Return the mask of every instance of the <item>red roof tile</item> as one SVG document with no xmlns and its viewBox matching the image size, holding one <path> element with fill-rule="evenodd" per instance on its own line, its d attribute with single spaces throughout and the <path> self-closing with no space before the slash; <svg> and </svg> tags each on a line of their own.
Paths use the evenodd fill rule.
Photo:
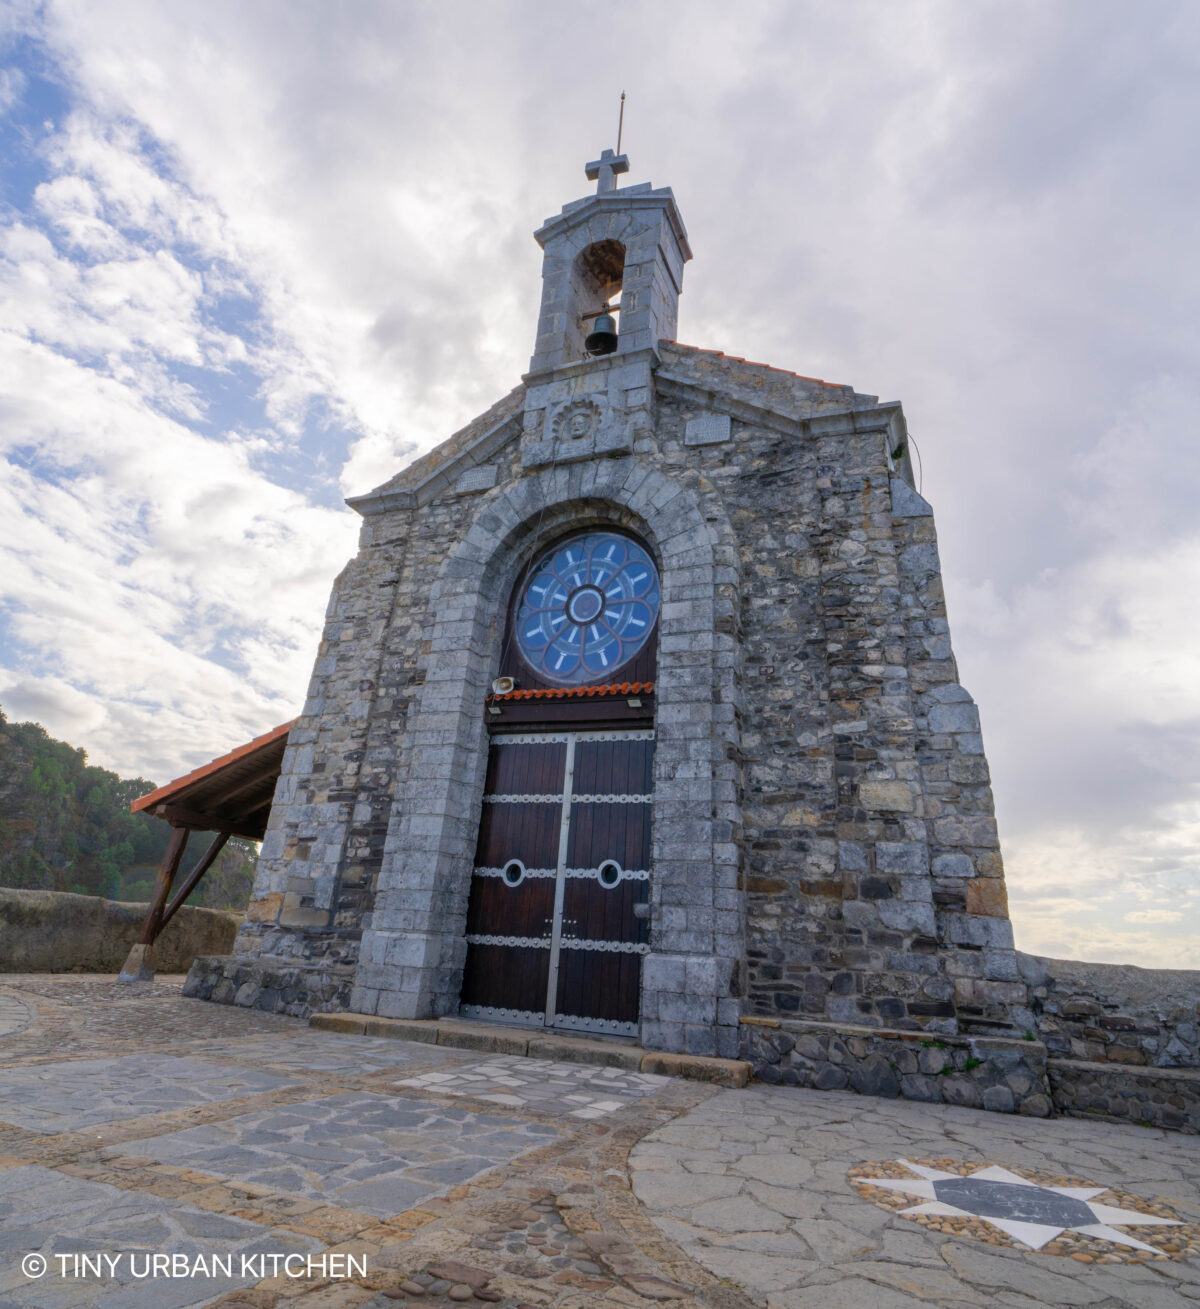
<svg viewBox="0 0 1200 1309">
<path fill-rule="evenodd" d="M 291 720 L 183 776 L 165 784 L 132 802 L 130 808 L 132 812 L 138 812 L 166 799 L 187 787 L 256 752 L 276 743 L 289 732 L 295 720 Z"/>
<path fill-rule="evenodd" d="M 497 703 L 526 700 L 574 698 L 610 695 L 617 696 L 634 696 L 654 693 L 654 682 L 643 682 L 542 689 L 516 690 L 504 694 L 487 696 L 487 701 Z"/>
</svg>

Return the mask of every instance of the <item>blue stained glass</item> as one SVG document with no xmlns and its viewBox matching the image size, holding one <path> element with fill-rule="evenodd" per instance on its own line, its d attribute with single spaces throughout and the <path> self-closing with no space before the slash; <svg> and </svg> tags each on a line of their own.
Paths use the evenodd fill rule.
<svg viewBox="0 0 1200 1309">
<path fill-rule="evenodd" d="M 572 539 L 539 559 L 526 582 L 515 620 L 516 641 L 521 654 L 542 679 L 567 686 L 606 679 L 630 661 L 646 644 L 659 613 L 660 587 L 656 567 L 647 552 L 633 540 L 613 533 L 593 532 Z"/>
</svg>

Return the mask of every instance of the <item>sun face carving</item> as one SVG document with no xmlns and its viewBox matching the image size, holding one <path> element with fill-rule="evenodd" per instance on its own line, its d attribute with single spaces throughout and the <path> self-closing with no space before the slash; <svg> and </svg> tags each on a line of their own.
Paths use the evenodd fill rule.
<svg viewBox="0 0 1200 1309">
<path fill-rule="evenodd" d="M 520 653 L 541 679 L 563 685 L 578 685 L 606 679 L 635 657 L 649 639 L 659 612 L 660 588 L 656 567 L 645 549 L 629 538 L 612 532 L 596 531 L 577 536 L 551 549 L 535 563 L 521 594 L 515 620 L 515 638 Z"/>
<path fill-rule="evenodd" d="M 581 440 L 594 435 L 600 426 L 600 409 L 594 402 L 587 400 L 578 400 L 564 407 L 554 418 L 553 431 L 556 438 L 564 440 Z"/>
</svg>

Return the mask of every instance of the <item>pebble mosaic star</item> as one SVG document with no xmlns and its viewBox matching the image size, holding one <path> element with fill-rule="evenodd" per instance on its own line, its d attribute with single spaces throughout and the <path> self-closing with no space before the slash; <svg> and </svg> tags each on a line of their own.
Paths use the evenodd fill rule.
<svg viewBox="0 0 1200 1309">
<path fill-rule="evenodd" d="M 918 1215 L 981 1218 L 1031 1249 L 1038 1250 L 1068 1230 L 1156 1254 L 1160 1250 L 1116 1229 L 1116 1225 L 1181 1226 L 1180 1222 L 1155 1215 L 1094 1203 L 1095 1197 L 1104 1193 L 1108 1187 L 1065 1187 L 1040 1185 L 998 1165 L 989 1165 L 966 1177 L 903 1160 L 896 1161 L 916 1175 L 915 1179 L 857 1178 L 856 1183 L 925 1198 L 928 1202 L 899 1211 L 902 1216 Z"/>
</svg>

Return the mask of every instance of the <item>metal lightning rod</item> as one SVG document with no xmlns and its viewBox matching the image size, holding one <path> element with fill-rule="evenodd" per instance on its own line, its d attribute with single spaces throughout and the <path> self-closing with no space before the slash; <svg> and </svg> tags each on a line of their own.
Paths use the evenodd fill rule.
<svg viewBox="0 0 1200 1309">
<path fill-rule="evenodd" d="M 623 90 L 620 97 L 620 108 L 618 134 L 616 150 L 616 154 L 619 156 L 621 152 L 621 143 L 623 128 L 623 120 L 626 96 L 626 94 Z"/>
</svg>

